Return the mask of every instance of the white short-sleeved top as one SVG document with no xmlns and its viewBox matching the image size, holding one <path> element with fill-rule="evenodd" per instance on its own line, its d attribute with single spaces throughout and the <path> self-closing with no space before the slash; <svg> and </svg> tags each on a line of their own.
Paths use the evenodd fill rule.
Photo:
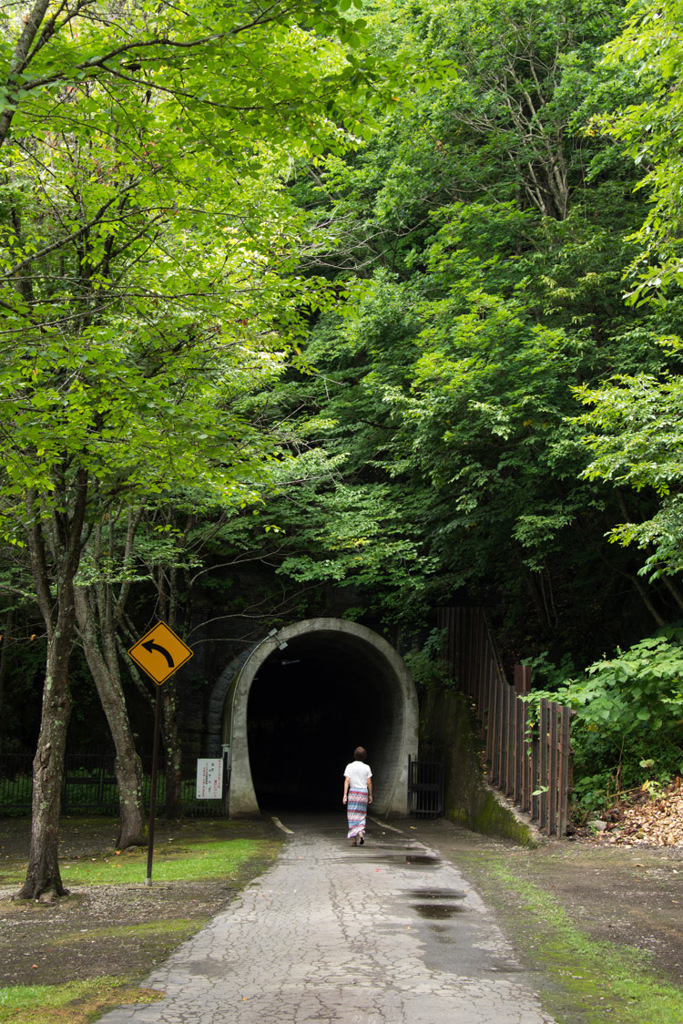
<svg viewBox="0 0 683 1024">
<path fill-rule="evenodd" d="M 361 761 L 355 761 L 348 764 L 344 771 L 344 776 L 349 778 L 350 782 L 350 789 L 365 790 L 368 788 L 367 783 L 369 778 L 372 777 L 372 772 L 369 766 L 365 763 Z"/>
</svg>

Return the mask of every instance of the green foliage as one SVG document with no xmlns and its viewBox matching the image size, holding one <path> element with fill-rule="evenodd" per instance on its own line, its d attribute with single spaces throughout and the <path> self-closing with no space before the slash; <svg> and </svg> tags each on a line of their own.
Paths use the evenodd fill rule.
<svg viewBox="0 0 683 1024">
<path fill-rule="evenodd" d="M 540 683 L 537 688 L 548 693 L 554 692 L 564 684 L 566 680 L 574 675 L 575 667 L 571 656 L 566 653 L 557 665 L 550 660 L 549 651 L 542 651 L 536 657 L 523 659 L 521 663 L 530 667 L 535 684 Z"/>
<path fill-rule="evenodd" d="M 455 682 L 450 677 L 444 657 L 444 645 L 446 638 L 446 630 L 434 629 L 430 633 L 423 645 L 418 649 L 410 650 L 404 654 L 404 660 L 416 685 L 426 691 L 432 690 L 443 691 L 455 689 Z"/>
<path fill-rule="evenodd" d="M 73 508 L 77 469 L 88 476 L 89 498 L 78 584 L 125 587 L 179 574 L 185 589 L 203 581 L 231 612 L 241 598 L 208 568 L 258 558 L 314 601 L 326 585 L 353 589 L 353 611 L 417 627 L 437 604 L 481 600 L 524 631 L 525 650 L 545 651 L 544 684 L 551 688 L 613 643 L 627 643 L 683 611 L 681 473 L 680 344 L 683 302 L 670 287 L 666 306 L 625 305 L 623 275 L 655 291 L 675 281 L 679 243 L 679 0 L 628 6 L 617 0 L 485 0 L 479 4 L 382 0 L 365 10 L 355 2 L 258 6 L 242 0 L 229 6 L 137 7 L 125 24 L 110 9 L 64 11 L 49 34 L 16 64 L 22 29 L 10 4 L 1 50 L 7 118 L 0 125 L 0 300 L 5 331 L 0 411 L 13 427 L 4 434 L 1 517 L 6 540 L 17 548 L 10 584 L 27 594 L 20 549 L 30 528 Z M 128 548 L 131 507 L 141 511 L 134 556 Z M 430 655 L 415 653 L 415 673 L 431 679 Z"/>
<path fill-rule="evenodd" d="M 295 160 L 357 147 L 392 76 L 388 63 L 353 51 L 362 41 L 366 24 L 349 3 L 300 4 L 275 3 L 265 10 L 248 0 L 232 5 L 138 6 L 123 17 L 105 5 L 86 5 L 27 23 L 20 4 L 5 4 L 0 59 L 0 238 L 0 313 L 3 335 L 0 418 L 12 428 L 1 432 L 0 523 L 6 543 L 19 547 L 40 535 L 46 569 L 54 578 L 67 549 L 73 554 L 67 573 L 79 586 L 144 584 L 153 569 L 197 570 L 201 563 L 182 532 L 162 521 L 168 504 L 196 515 L 259 504 L 271 469 L 287 460 L 285 451 L 242 402 L 245 394 L 270 385 L 307 327 L 308 317 L 338 300 L 318 278 L 296 272 L 302 253 L 320 246 L 306 213 L 293 207 L 287 184 Z M 23 563 L 17 570 L 24 592 L 41 591 Z M 47 542 L 48 522 L 62 516 L 61 525 Z M 74 516 L 77 500 L 85 507 L 83 524 Z M 50 584 L 43 580 L 44 611 Z"/>
<path fill-rule="evenodd" d="M 593 460 L 583 473 L 586 478 L 607 480 L 617 487 L 627 487 L 638 492 L 647 489 L 657 494 L 658 502 L 650 518 L 620 523 L 610 531 L 610 541 L 624 546 L 635 545 L 649 555 L 640 572 L 654 579 L 662 575 L 677 576 L 683 569 L 683 506 L 680 489 L 683 478 L 683 384 L 679 376 L 666 375 L 659 379 L 643 374 L 635 377 L 620 376 L 598 388 L 580 388 L 577 393 L 582 403 L 591 408 L 577 421 L 590 430 L 583 439 L 593 453 Z M 622 500 L 623 512 L 629 512 L 626 501 Z"/>
<path fill-rule="evenodd" d="M 27 35 L 11 5 L 4 7 L 7 31 L 0 52 L 7 83 L 1 170 L 0 293 L 5 343 L 0 408 L 16 422 L 15 442 L 3 451 L 10 501 L 35 488 L 45 497 L 55 492 L 54 467 L 74 460 L 104 488 L 103 498 L 124 486 L 128 497 L 154 494 L 187 481 L 223 497 L 235 486 L 230 454 L 239 451 L 239 474 L 257 474 L 267 451 L 248 451 L 256 435 L 234 409 L 235 396 L 276 372 L 280 352 L 303 330 L 303 312 L 325 304 L 316 281 L 293 274 L 299 249 L 310 242 L 305 216 L 293 210 L 282 182 L 293 158 L 321 149 L 343 151 L 357 140 L 335 117 L 355 121 L 374 73 L 346 48 L 357 44 L 365 23 L 331 2 L 317 5 L 315 24 L 302 25 L 307 7 L 275 3 L 267 13 L 248 2 L 228 6 L 136 8 L 124 18 L 88 7 L 56 15 L 33 48 L 23 53 Z M 8 539 L 15 539 L 11 519 L 23 513 L 11 506 Z M 342 43 L 320 33 L 336 33 Z"/>
<path fill-rule="evenodd" d="M 540 648 L 571 641 L 578 664 L 596 656 L 605 639 L 595 636 L 593 649 L 581 650 L 595 625 L 589 605 L 613 606 L 625 577 L 633 579 L 639 566 L 632 552 L 605 549 L 604 534 L 620 520 L 620 494 L 594 477 L 581 477 L 590 460 L 575 413 L 574 387 L 594 388 L 619 372 L 660 374 L 675 366 L 677 357 L 661 343 L 683 328 L 681 309 L 637 310 L 623 305 L 622 273 L 638 250 L 631 237 L 646 216 L 645 196 L 632 190 L 643 173 L 604 136 L 582 131 L 591 115 L 612 107 L 632 92 L 630 75 L 617 79 L 601 62 L 601 46 L 622 29 L 622 5 L 520 3 L 421 5 L 386 0 L 369 19 L 375 45 L 395 54 L 430 54 L 444 72 L 410 103 L 386 112 L 376 134 L 361 151 L 329 157 L 293 191 L 331 232 L 336 244 L 312 266 L 346 284 L 352 274 L 366 283 L 340 318 L 337 310 L 317 318 L 304 351 L 311 371 L 288 375 L 273 391 L 278 412 L 296 420 L 307 445 L 319 445 L 337 459 L 335 486 L 385 485 L 392 505 L 392 533 L 417 546 L 411 585 L 434 604 L 466 597 L 510 604 L 526 618 L 530 602 L 542 633 Z M 640 493 L 634 511 L 646 521 L 654 511 L 651 493 Z M 367 573 L 362 584 L 378 591 L 381 577 Z"/>
<path fill-rule="evenodd" d="M 588 667 L 584 675 L 570 680 L 552 692 L 535 691 L 529 699 L 535 704 L 542 695 L 573 708 L 576 714 L 572 728 L 572 741 L 575 757 L 575 788 L 580 807 L 585 811 L 601 806 L 621 792 L 634 789 L 655 778 L 664 784 L 674 775 L 683 773 L 683 744 L 680 739 L 683 720 L 683 634 L 679 628 L 669 628 L 662 634 L 647 638 L 611 658 L 606 657 Z"/>
<path fill-rule="evenodd" d="M 344 3 L 328 0 L 318 3 L 312 16 L 309 4 L 276 2 L 265 10 L 250 0 L 240 0 L 227 6 L 215 3 L 186 5 L 182 10 L 170 4 L 139 4 L 121 14 L 101 4 L 74 9 L 25 27 L 19 2 L 3 7 L 4 33 L 1 47 L 3 135 L 20 130 L 16 122 L 29 118 L 34 131 L 47 124 L 64 95 L 82 90 L 94 98 L 89 110 L 107 117 L 98 96 L 130 86 L 142 92 L 142 110 L 128 113 L 132 124 L 141 116 L 152 135 L 161 116 L 180 131 L 164 140 L 164 148 L 210 146 L 233 166 L 258 164 L 258 155 L 251 147 L 255 135 L 281 141 L 294 129 L 298 139 L 307 134 L 313 154 L 340 130 L 335 118 L 362 129 L 361 109 L 368 104 L 368 90 L 377 89 L 378 68 L 351 52 L 361 44 L 367 24 Z M 330 36 L 344 42 L 342 51 Z M 143 98 L 148 89 L 156 102 Z M 188 116 L 179 121 L 178 107 Z"/>
<path fill-rule="evenodd" d="M 651 205 L 650 212 L 637 233 L 640 251 L 628 270 L 631 302 L 661 301 L 679 287 L 682 262 L 683 221 L 680 197 L 683 178 L 683 162 L 681 158 L 681 127 L 683 52 L 679 30 L 683 9 L 680 0 L 632 0 L 625 9 L 628 19 L 624 31 L 606 46 L 605 64 L 617 78 L 627 76 L 637 87 L 633 95 L 616 108 L 595 119 L 595 128 L 617 139 L 636 163 L 647 171 L 640 187 L 647 190 Z"/>
<path fill-rule="evenodd" d="M 278 572 L 302 583 L 331 581 L 340 587 L 353 586 L 368 594 L 368 607 L 373 607 L 372 593 L 380 592 L 382 609 L 397 619 L 424 612 L 424 578 L 430 571 L 429 559 L 421 553 L 417 541 L 408 534 L 404 519 L 394 505 L 390 491 L 386 486 L 365 484 L 350 485 L 340 484 L 333 489 L 315 489 L 308 494 L 306 520 L 295 525 L 291 518 L 291 510 L 281 510 L 279 519 L 284 537 L 281 552 L 282 560 Z"/>
</svg>

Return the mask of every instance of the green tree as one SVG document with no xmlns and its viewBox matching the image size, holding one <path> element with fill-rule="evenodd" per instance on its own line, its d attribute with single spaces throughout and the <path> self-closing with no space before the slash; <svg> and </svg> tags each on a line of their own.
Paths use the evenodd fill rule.
<svg viewBox="0 0 683 1024">
<path fill-rule="evenodd" d="M 320 373 L 287 384 L 291 407 L 319 417 L 318 441 L 333 454 L 344 454 L 343 479 L 389 487 L 405 531 L 430 566 L 430 599 L 451 600 L 459 593 L 516 606 L 526 619 L 530 603 L 547 638 L 559 635 L 580 608 L 612 603 L 627 577 L 635 595 L 659 621 L 671 613 L 671 594 L 638 578 L 632 553 L 606 549 L 603 535 L 621 518 L 619 493 L 580 476 L 590 460 L 573 417 L 572 387 L 582 383 L 592 386 L 620 371 L 658 373 L 673 362 L 660 341 L 681 327 L 681 309 L 673 302 L 666 312 L 628 308 L 623 303 L 622 273 L 638 250 L 631 237 L 646 216 L 645 195 L 632 190 L 644 173 L 605 135 L 585 134 L 590 116 L 640 93 L 631 73 L 617 75 L 601 64 L 602 46 L 622 27 L 623 5 L 529 3 L 452 5 L 382 4 L 374 24 L 382 42 L 396 52 L 432 53 L 453 70 L 410 105 L 387 113 L 377 136 L 360 152 L 328 160 L 301 190 L 302 198 L 331 220 L 339 242 L 323 266 L 343 278 L 350 273 L 373 280 L 343 320 L 329 314 L 316 325 L 305 353 Z M 576 623 L 564 640 L 584 645 L 586 628 Z M 651 497 L 641 493 L 638 510 L 648 519 Z M 398 10 L 402 20 L 386 24 Z"/>
<path fill-rule="evenodd" d="M 639 0 L 626 5 L 628 19 L 624 31 L 606 46 L 604 62 L 615 77 L 622 77 L 638 84 L 636 95 L 610 108 L 594 120 L 594 128 L 618 140 L 633 159 L 646 172 L 638 187 L 646 190 L 651 209 L 636 234 L 641 250 L 630 266 L 627 279 L 632 300 L 660 299 L 679 284 L 682 268 L 683 211 L 681 205 L 681 189 L 683 182 L 683 163 L 681 156 L 680 110 L 683 99 L 683 49 L 679 30 L 683 9 L 679 0 Z"/>
<path fill-rule="evenodd" d="M 365 72 L 357 60 L 315 30 L 333 28 L 353 45 L 359 24 L 321 4 L 311 26 L 306 5 L 195 7 L 181 12 L 169 5 L 117 11 L 87 4 L 53 10 L 39 1 L 24 20 L 20 4 L 3 8 L 6 31 L 0 54 L 5 82 L 1 153 L 3 366 L 0 400 L 7 429 L 3 433 L 2 519 L 7 540 L 28 546 L 37 600 L 47 628 L 47 658 L 41 731 L 35 760 L 33 826 L 24 896 L 63 891 L 57 861 L 57 830 L 64 746 L 70 710 L 67 662 L 77 618 L 83 638 L 92 636 L 91 604 L 75 590 L 84 552 L 107 562 L 107 527 L 123 507 L 151 501 L 183 483 L 200 489 L 216 503 L 243 500 L 251 479 L 261 478 L 273 445 L 262 441 L 234 409 L 234 395 L 268 372 L 300 329 L 303 311 L 319 301 L 316 282 L 294 276 L 297 248 L 308 241 L 304 216 L 293 214 L 281 182 L 293 154 L 353 143 L 340 118 L 355 126 Z M 104 670 L 113 695 L 112 667 Z"/>
<path fill-rule="evenodd" d="M 683 382 L 679 376 L 655 377 L 643 374 L 634 377 L 622 376 L 606 383 L 600 388 L 580 388 L 577 394 L 582 403 L 590 408 L 578 420 L 587 431 L 584 440 L 592 455 L 592 460 L 584 472 L 585 478 L 609 481 L 619 495 L 623 521 L 612 528 L 609 535 L 611 541 L 624 546 L 634 545 L 647 555 L 640 573 L 650 579 L 661 579 L 672 595 L 679 609 L 683 613 L 683 593 L 678 582 L 683 571 L 683 503 L 681 489 L 683 478 Z M 627 494 L 645 491 L 657 496 L 649 517 L 634 517 L 629 506 L 635 503 Z"/>
<path fill-rule="evenodd" d="M 71 7 L 50 4 L 50 0 L 38 0 L 28 9 L 18 0 L 10 0 L 2 9 L 0 146 L 23 118 L 30 118 L 34 133 L 41 126 L 49 133 L 59 115 L 74 123 L 72 100 L 79 93 L 79 105 L 95 84 L 116 94 L 122 87 L 135 91 L 147 110 L 146 126 L 157 120 L 163 104 L 185 143 L 207 144 L 233 165 L 252 159 L 255 140 L 310 139 L 312 147 L 323 147 L 320 136 L 335 135 L 340 130 L 330 118 L 343 117 L 348 127 L 362 124 L 357 116 L 363 109 L 362 89 L 373 81 L 373 71 L 351 56 L 348 60 L 324 34 L 331 32 L 351 46 L 358 45 L 365 21 L 338 10 L 352 5 L 329 0 L 316 3 L 314 11 L 302 0 L 278 0 L 264 7 L 250 0 L 225 5 L 213 3 L 178 8 L 170 4 L 126 4 L 115 7 L 80 0 Z"/>
</svg>

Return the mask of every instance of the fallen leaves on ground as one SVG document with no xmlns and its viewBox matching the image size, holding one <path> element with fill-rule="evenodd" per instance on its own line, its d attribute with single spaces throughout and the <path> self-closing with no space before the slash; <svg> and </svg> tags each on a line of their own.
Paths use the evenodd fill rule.
<svg viewBox="0 0 683 1024">
<path fill-rule="evenodd" d="M 614 808 L 607 817 L 607 828 L 599 834 L 599 839 L 604 842 L 618 843 L 635 845 L 640 844 L 652 846 L 683 846 L 683 778 L 677 778 L 666 790 L 653 792 L 650 788 L 644 787 Z"/>
</svg>

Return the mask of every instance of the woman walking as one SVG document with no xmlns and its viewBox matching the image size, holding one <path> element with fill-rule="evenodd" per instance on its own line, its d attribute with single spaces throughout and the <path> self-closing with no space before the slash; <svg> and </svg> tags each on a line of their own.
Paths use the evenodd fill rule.
<svg viewBox="0 0 683 1024">
<path fill-rule="evenodd" d="M 367 807 L 372 801 L 372 771 L 366 762 L 367 752 L 363 747 L 357 747 L 354 752 L 354 760 L 345 767 L 345 773 L 343 803 L 347 806 L 348 838 L 352 840 L 352 846 L 363 845 L 366 826 Z"/>
</svg>

